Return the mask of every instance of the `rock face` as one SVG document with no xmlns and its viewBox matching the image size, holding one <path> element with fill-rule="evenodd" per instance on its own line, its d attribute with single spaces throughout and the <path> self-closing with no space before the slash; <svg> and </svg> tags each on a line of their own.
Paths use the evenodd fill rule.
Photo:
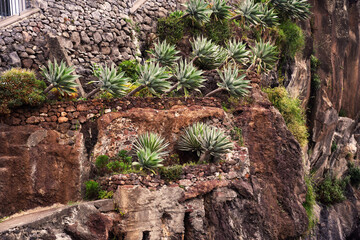
<svg viewBox="0 0 360 240">
<path fill-rule="evenodd" d="M 70 145 L 64 140 L 58 132 L 51 130 L 47 130 L 34 126 L 11 127 L 4 125 L 0 125 L 0 200 L 0 216 L 4 217 L 19 211 L 36 207 L 40 205 L 48 205 L 59 202 L 65 203 L 71 200 L 75 200 L 80 199 L 80 184 L 82 176 L 81 173 L 85 167 L 83 151 L 84 149 L 82 134 L 78 133 L 72 137 L 72 140 Z"/>
</svg>

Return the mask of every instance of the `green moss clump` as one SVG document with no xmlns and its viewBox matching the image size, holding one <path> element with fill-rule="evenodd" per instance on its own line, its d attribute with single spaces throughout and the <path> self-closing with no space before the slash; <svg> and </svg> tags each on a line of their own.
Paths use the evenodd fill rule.
<svg viewBox="0 0 360 240">
<path fill-rule="evenodd" d="M 305 116 L 304 112 L 300 104 L 300 100 L 295 98 L 291 98 L 284 87 L 278 87 L 274 88 L 267 88 L 263 91 L 267 93 L 269 99 L 275 107 L 279 110 L 283 117 L 288 128 L 292 133 L 297 141 L 299 142 L 301 146 L 305 146 L 308 142 L 309 134 L 307 130 Z"/>
<path fill-rule="evenodd" d="M 278 44 L 281 50 L 282 54 L 286 57 L 294 58 L 295 54 L 303 49 L 305 45 L 305 38 L 301 28 L 295 23 L 290 20 L 287 20 L 283 22 L 278 26 Z"/>
<path fill-rule="evenodd" d="M 182 168 L 184 167 L 181 165 L 174 165 L 172 166 L 159 168 L 158 172 L 162 178 L 168 181 L 174 181 L 179 180 L 181 175 L 183 172 Z"/>
<path fill-rule="evenodd" d="M 95 166 L 100 170 L 106 167 L 109 162 L 109 157 L 106 155 L 101 155 L 97 157 L 95 162 Z"/>
<path fill-rule="evenodd" d="M 43 81 L 37 80 L 34 72 L 24 69 L 14 68 L 3 73 L 0 77 L 0 114 L 8 114 L 11 112 L 10 108 L 18 107 L 24 105 L 37 106 L 44 102 L 46 98 L 42 91 L 46 88 L 46 84 Z"/>
<path fill-rule="evenodd" d="M 205 24 L 205 35 L 215 43 L 217 44 L 224 45 L 226 41 L 227 41 L 231 38 L 232 34 L 231 28 L 230 27 L 230 23 L 228 19 L 220 20 L 215 20 L 213 17 L 209 22 Z"/>
</svg>

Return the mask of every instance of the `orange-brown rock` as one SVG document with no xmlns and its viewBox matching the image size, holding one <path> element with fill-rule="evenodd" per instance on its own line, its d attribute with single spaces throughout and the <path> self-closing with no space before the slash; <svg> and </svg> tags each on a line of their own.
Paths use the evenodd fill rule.
<svg viewBox="0 0 360 240">
<path fill-rule="evenodd" d="M 12 127 L 5 125 L 0 125 L 0 185 L 1 189 L 0 194 L 0 218 L 19 211 L 59 202 L 63 203 L 79 199 L 80 195 L 80 190 L 81 166 L 83 159 L 82 149 L 83 147 L 81 134 L 77 134 L 75 138 L 75 142 L 72 146 L 59 143 L 59 133 L 52 130 L 46 130 L 36 126 L 20 126 Z"/>
</svg>

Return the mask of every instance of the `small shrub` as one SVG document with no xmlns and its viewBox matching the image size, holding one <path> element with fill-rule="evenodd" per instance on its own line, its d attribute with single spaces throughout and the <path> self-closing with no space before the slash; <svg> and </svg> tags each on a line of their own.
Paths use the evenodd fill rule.
<svg viewBox="0 0 360 240">
<path fill-rule="evenodd" d="M 46 98 L 42 93 L 46 86 L 44 82 L 36 79 L 34 72 L 24 69 L 14 68 L 3 73 L 0 77 L 0 114 L 8 114 L 11 112 L 10 108 L 18 107 L 24 105 L 37 106 L 44 102 Z"/>
<path fill-rule="evenodd" d="M 305 123 L 306 123 L 304 111 L 301 107 L 299 99 L 291 98 L 284 87 L 278 87 L 274 88 L 268 88 L 263 90 L 266 92 L 270 101 L 280 112 L 282 115 L 288 128 L 292 133 L 297 141 L 299 142 L 301 146 L 305 146 L 307 144 L 309 135 Z"/>
<path fill-rule="evenodd" d="M 231 38 L 232 34 L 230 23 L 228 19 L 221 20 L 217 20 L 213 18 L 207 23 L 206 23 L 204 28 L 205 30 L 205 35 L 210 39 L 216 44 L 220 44 L 222 45 Z"/>
<path fill-rule="evenodd" d="M 181 20 L 178 16 L 174 15 L 170 15 L 169 17 L 163 18 L 158 19 L 157 34 L 159 37 L 160 41 L 164 41 L 165 40 L 170 44 L 175 44 L 184 37 L 184 29 L 185 29 L 184 25 L 184 21 Z"/>
<path fill-rule="evenodd" d="M 329 175 L 326 175 L 324 179 L 317 187 L 316 195 L 318 201 L 326 205 L 329 205 L 341 202 L 345 200 L 345 198 L 344 194 L 346 185 L 348 181 L 349 180 L 345 179 L 342 180 L 334 178 Z"/>
<path fill-rule="evenodd" d="M 95 163 L 95 165 L 99 170 L 105 168 L 109 162 L 109 157 L 106 155 L 101 155 L 97 157 Z"/>
<path fill-rule="evenodd" d="M 350 162 L 349 161 L 348 168 L 348 174 L 350 177 L 350 181 L 352 185 L 356 188 L 358 188 L 360 184 L 360 168 L 354 165 L 354 163 Z"/>
<path fill-rule="evenodd" d="M 175 181 L 179 180 L 183 172 L 182 167 L 183 169 L 182 165 L 174 165 L 172 166 L 159 168 L 159 170 L 158 172 L 162 178 L 168 181 Z"/>
<path fill-rule="evenodd" d="M 125 166 L 123 162 L 122 164 L 118 161 L 113 161 L 109 162 L 106 166 L 109 171 L 114 172 L 119 172 L 122 168 L 123 167 Z"/>
<path fill-rule="evenodd" d="M 125 60 L 120 63 L 118 67 L 118 73 L 123 72 L 124 72 L 124 76 L 130 78 L 132 83 L 136 82 L 139 76 L 137 70 L 139 63 L 135 60 Z"/>
<path fill-rule="evenodd" d="M 85 197 L 86 195 L 86 199 L 90 200 L 97 199 L 99 197 L 99 193 L 100 189 L 99 184 L 95 181 L 91 180 L 86 182 L 85 181 L 86 192 Z"/>
<path fill-rule="evenodd" d="M 98 198 L 101 199 L 112 199 L 113 197 L 113 193 L 114 195 L 113 191 L 109 191 L 109 192 L 107 191 L 101 190 L 100 189 Z"/>
<path fill-rule="evenodd" d="M 305 38 L 303 33 L 300 27 L 295 23 L 290 20 L 285 20 L 287 21 L 282 22 L 279 27 L 279 38 L 278 40 L 280 44 L 282 54 L 288 57 L 294 58 L 295 54 L 303 49 L 305 45 Z"/>
</svg>

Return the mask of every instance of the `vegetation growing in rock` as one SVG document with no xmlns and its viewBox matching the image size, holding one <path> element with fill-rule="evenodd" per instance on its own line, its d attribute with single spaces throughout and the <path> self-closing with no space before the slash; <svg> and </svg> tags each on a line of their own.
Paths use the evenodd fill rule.
<svg viewBox="0 0 360 240">
<path fill-rule="evenodd" d="M 233 143 L 226 137 L 224 132 L 218 128 L 214 127 L 201 123 L 195 123 L 185 129 L 179 140 L 178 146 L 180 151 L 189 151 L 196 152 L 199 157 L 200 162 L 206 161 L 207 162 L 213 158 L 217 159 L 223 154 L 227 153 L 233 149 Z"/>
<path fill-rule="evenodd" d="M 42 93 L 46 86 L 44 82 L 36 79 L 35 72 L 23 69 L 14 68 L 3 73 L 0 77 L 0 114 L 8 114 L 11 112 L 11 108 L 18 107 L 24 105 L 36 106 L 40 104 L 45 101 L 45 97 Z"/>
<path fill-rule="evenodd" d="M 174 181 L 178 180 L 183 172 L 183 166 L 181 165 L 172 165 L 174 166 L 170 166 L 159 168 L 158 170 L 158 174 L 164 179 L 168 181 Z"/>
<path fill-rule="evenodd" d="M 121 62 L 118 67 L 118 73 L 119 73 L 123 72 L 125 77 L 131 79 L 131 82 L 134 83 L 136 82 L 138 78 L 138 74 L 137 70 L 139 63 L 135 60 L 127 60 Z"/>
<path fill-rule="evenodd" d="M 95 81 L 89 82 L 89 84 L 94 83 L 97 87 L 87 95 L 87 99 L 91 97 L 100 91 L 107 92 L 116 97 L 124 96 L 126 93 L 127 88 L 126 86 L 128 82 L 130 79 L 124 76 L 124 72 L 120 72 L 119 74 L 118 70 L 114 67 L 114 65 L 110 68 L 106 66 L 105 67 L 96 65 L 93 65 L 93 72 L 94 76 L 98 79 Z"/>
<path fill-rule="evenodd" d="M 85 194 L 86 199 L 91 200 L 97 199 L 99 196 L 100 187 L 98 183 L 96 181 L 92 180 L 85 182 L 86 193 Z"/>
<path fill-rule="evenodd" d="M 56 88 L 61 94 L 68 93 L 72 93 L 76 92 L 75 88 L 79 85 L 74 81 L 80 77 L 79 75 L 75 75 L 71 74 L 76 70 L 72 67 L 67 66 L 65 62 L 61 61 L 59 65 L 55 59 L 54 62 L 49 61 L 47 67 L 42 67 L 41 69 L 43 77 L 51 84 L 44 90 L 44 94 L 48 93 L 51 89 Z"/>
<path fill-rule="evenodd" d="M 348 182 L 349 182 L 348 178 L 341 180 L 331 176 L 330 174 L 327 174 L 323 180 L 317 186 L 316 191 L 317 201 L 318 201 L 326 205 L 329 205 L 341 202 L 345 200 L 345 188 Z"/>
<path fill-rule="evenodd" d="M 360 184 L 360 168 L 353 163 L 351 162 L 349 162 L 348 165 L 348 174 L 350 178 L 350 183 L 356 188 L 358 188 Z"/>
<path fill-rule="evenodd" d="M 278 28 L 279 28 L 279 39 L 278 39 L 281 49 L 282 54 L 285 58 L 287 57 L 294 58 L 295 54 L 303 49 L 305 45 L 305 38 L 303 33 L 300 27 L 295 23 L 290 20 L 286 20 L 281 23 Z"/>
<path fill-rule="evenodd" d="M 307 189 L 307 191 L 305 201 L 303 204 L 307 214 L 309 223 L 308 224 L 308 230 L 310 230 L 314 228 L 318 220 L 314 214 L 314 207 L 316 203 L 316 195 L 315 190 L 314 188 L 315 184 L 310 176 L 306 176 L 305 178 L 305 182 Z"/>
<path fill-rule="evenodd" d="M 303 109 L 301 107 L 299 99 L 291 98 L 284 87 L 277 87 L 272 89 L 268 88 L 263 91 L 267 93 L 269 99 L 275 107 L 279 110 L 283 117 L 288 128 L 292 133 L 297 141 L 299 142 L 301 146 L 305 146 L 307 143 L 309 134 L 307 130 L 305 116 Z"/>
<path fill-rule="evenodd" d="M 136 151 L 137 159 L 139 161 L 131 163 L 134 166 L 139 166 L 141 170 L 142 168 L 154 171 L 151 169 L 163 166 L 161 163 L 164 159 L 162 158 L 169 153 L 165 150 L 169 144 L 159 135 L 155 133 L 150 132 L 146 132 L 146 133 L 139 135 L 138 139 L 134 142 L 133 146 Z"/>
</svg>

